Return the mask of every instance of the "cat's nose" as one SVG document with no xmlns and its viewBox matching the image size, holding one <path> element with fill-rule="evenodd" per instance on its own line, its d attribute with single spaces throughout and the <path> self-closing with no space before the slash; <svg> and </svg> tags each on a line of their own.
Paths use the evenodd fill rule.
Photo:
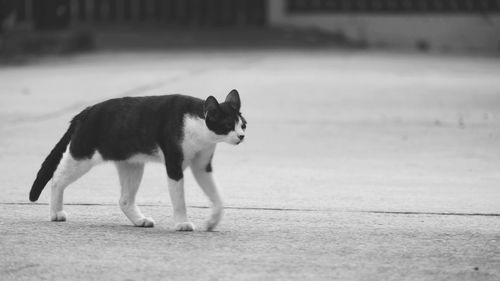
<svg viewBox="0 0 500 281">
<path fill-rule="evenodd" d="M 244 139 L 245 135 L 240 135 L 238 136 L 241 141 Z"/>
</svg>

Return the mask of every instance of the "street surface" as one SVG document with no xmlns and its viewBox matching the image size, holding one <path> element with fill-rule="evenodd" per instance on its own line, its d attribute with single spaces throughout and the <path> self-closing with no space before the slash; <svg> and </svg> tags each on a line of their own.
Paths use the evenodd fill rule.
<svg viewBox="0 0 500 281">
<path fill-rule="evenodd" d="M 498 58 L 449 56 L 419 54 L 314 50 L 192 51 L 118 53 L 104 52 L 63 58 L 51 58 L 25 65 L 0 67 L 0 230 L 0 280 L 496 280 L 500 280 L 500 64 Z M 189 215 L 199 229 L 191 233 L 177 233 L 173 228 L 164 166 L 157 164 L 148 165 L 137 197 L 144 213 L 157 221 L 156 227 L 149 229 L 132 227 L 117 205 L 119 189 L 115 168 L 109 164 L 98 166 L 66 190 L 65 199 L 68 222 L 49 222 L 50 188 L 46 188 L 36 204 L 28 203 L 29 189 L 44 158 L 66 130 L 71 117 L 87 106 L 113 97 L 182 93 L 204 98 L 212 94 L 220 100 L 233 88 L 239 89 L 242 100 L 242 113 L 248 121 L 246 141 L 238 146 L 219 144 L 213 163 L 214 171 L 227 207 L 225 216 L 216 232 L 204 232 L 203 225 L 209 213 L 207 200 L 186 170 L 186 193 Z"/>
</svg>

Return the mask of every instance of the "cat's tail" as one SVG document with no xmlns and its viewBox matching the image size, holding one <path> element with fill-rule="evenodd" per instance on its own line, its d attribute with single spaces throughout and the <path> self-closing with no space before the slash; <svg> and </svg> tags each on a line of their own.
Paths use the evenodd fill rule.
<svg viewBox="0 0 500 281">
<path fill-rule="evenodd" d="M 30 191 L 29 200 L 33 202 L 37 201 L 41 193 L 48 182 L 52 178 L 54 173 L 57 168 L 62 157 L 71 139 L 74 129 L 74 125 L 72 121 L 68 129 L 43 162 L 35 180 Z"/>
</svg>

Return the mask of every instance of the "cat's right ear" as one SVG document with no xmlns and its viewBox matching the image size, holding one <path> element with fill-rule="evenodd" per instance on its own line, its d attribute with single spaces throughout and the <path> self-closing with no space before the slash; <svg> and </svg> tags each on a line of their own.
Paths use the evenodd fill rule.
<svg viewBox="0 0 500 281">
<path fill-rule="evenodd" d="M 219 109 L 219 104 L 215 97 L 211 96 L 210 96 L 205 100 L 204 107 L 204 115 L 207 116 L 209 112 L 214 111 Z"/>
</svg>

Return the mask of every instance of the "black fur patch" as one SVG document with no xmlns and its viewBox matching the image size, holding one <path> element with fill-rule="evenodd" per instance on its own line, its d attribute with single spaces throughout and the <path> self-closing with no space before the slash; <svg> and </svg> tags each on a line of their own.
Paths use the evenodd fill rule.
<svg viewBox="0 0 500 281">
<path fill-rule="evenodd" d="M 207 115 L 206 123 L 208 128 L 214 132 L 219 135 L 225 135 L 234 130 L 237 122 L 238 122 L 239 112 L 229 105 L 227 104 L 220 104 L 218 110 L 209 111 Z"/>
<path fill-rule="evenodd" d="M 72 123 L 67 131 L 55 146 L 43 162 L 31 189 L 29 199 L 33 202 L 37 201 L 41 193 L 48 182 L 52 178 L 55 171 L 60 161 L 61 160 L 73 133 L 74 127 Z"/>
<path fill-rule="evenodd" d="M 205 171 L 209 173 L 212 172 L 213 172 L 212 161 L 213 157 L 213 153 L 210 157 L 209 161 L 206 166 L 205 169 Z"/>
<path fill-rule="evenodd" d="M 96 149 L 102 155 L 105 160 L 112 160 L 116 161 L 125 160 L 137 153 L 152 154 L 158 148 L 170 150 L 175 149 L 169 145 L 179 145 L 179 141 L 182 137 L 183 118 L 186 113 L 203 118 L 203 101 L 197 98 L 179 95 L 168 95 L 170 96 L 130 97 L 109 100 L 95 105 L 86 109 L 75 117 L 75 131 L 72 138 L 70 152 L 76 159 L 91 158 Z"/>
<path fill-rule="evenodd" d="M 224 103 L 219 104 L 216 99 L 211 96 L 206 100 L 204 105 L 204 109 L 206 113 L 206 123 L 208 128 L 217 134 L 221 135 L 225 135 L 234 130 L 239 118 L 242 118 L 243 126 L 246 127 L 246 120 L 242 117 L 240 112 L 239 112 L 241 105 L 239 94 L 234 88 L 227 96 Z"/>
<path fill-rule="evenodd" d="M 73 157 L 77 159 L 91 158 L 95 151 L 99 152 L 105 160 L 121 161 L 127 159 L 136 154 L 154 154 L 159 147 L 164 155 L 169 177 L 175 180 L 183 178 L 181 165 L 183 159 L 180 144 L 182 137 L 183 122 L 184 116 L 188 114 L 202 118 L 204 117 L 203 107 L 204 101 L 196 98 L 182 95 L 166 95 L 167 96 L 131 97 L 112 99 L 89 107 L 76 116 L 74 120 L 75 129 L 71 140 L 70 151 Z"/>
</svg>

